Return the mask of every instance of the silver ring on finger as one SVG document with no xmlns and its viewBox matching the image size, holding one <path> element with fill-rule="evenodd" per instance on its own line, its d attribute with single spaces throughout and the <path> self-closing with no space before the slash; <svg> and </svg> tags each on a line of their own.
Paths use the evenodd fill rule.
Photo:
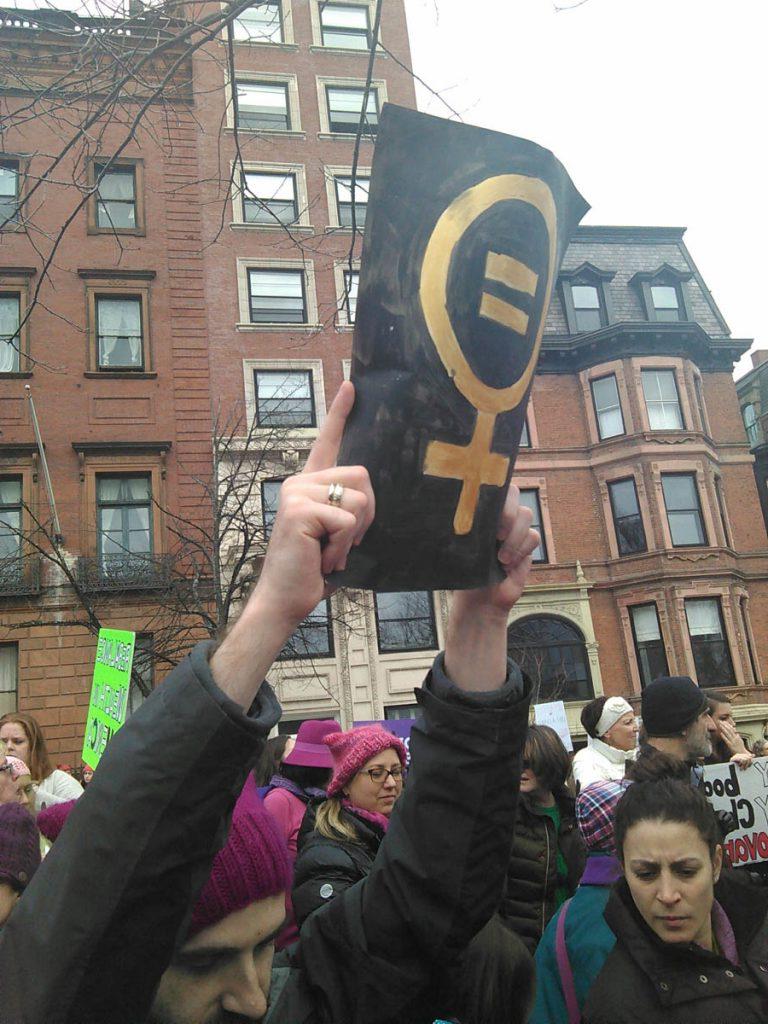
<svg viewBox="0 0 768 1024">
<path fill-rule="evenodd" d="M 328 500 L 329 504 L 339 507 L 341 504 L 345 488 L 340 483 L 336 482 L 329 485 L 328 492 Z"/>
</svg>

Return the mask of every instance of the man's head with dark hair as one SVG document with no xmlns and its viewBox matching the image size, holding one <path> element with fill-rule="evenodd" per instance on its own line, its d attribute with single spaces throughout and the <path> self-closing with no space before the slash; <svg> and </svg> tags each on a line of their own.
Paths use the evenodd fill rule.
<svg viewBox="0 0 768 1024">
<path fill-rule="evenodd" d="M 689 676 L 661 677 L 647 686 L 643 692 L 641 712 L 647 743 L 692 765 L 712 754 L 712 742 L 716 734 L 716 728 L 711 717 L 709 702 L 705 694 Z"/>
</svg>

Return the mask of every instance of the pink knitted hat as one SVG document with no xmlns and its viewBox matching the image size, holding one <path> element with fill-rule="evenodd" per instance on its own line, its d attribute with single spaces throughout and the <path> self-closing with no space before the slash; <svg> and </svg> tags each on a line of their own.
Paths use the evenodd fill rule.
<svg viewBox="0 0 768 1024">
<path fill-rule="evenodd" d="M 5 762 L 6 763 L 11 765 L 11 776 L 14 781 L 25 775 L 31 775 L 30 769 L 28 767 L 22 760 L 14 756 L 6 755 Z"/>
<path fill-rule="evenodd" d="M 255 902 L 286 891 L 291 885 L 291 867 L 286 843 L 279 834 L 271 817 L 260 804 L 249 807 L 248 811 L 235 809 L 226 845 L 215 856 L 210 875 L 193 909 L 187 939 Z"/>
<path fill-rule="evenodd" d="M 70 813 L 75 806 L 76 800 L 72 800 L 61 803 L 49 805 L 38 813 L 36 820 L 38 828 L 44 837 L 52 843 L 59 835 Z"/>
<path fill-rule="evenodd" d="M 334 763 L 333 775 L 326 791 L 329 797 L 338 794 L 368 760 L 384 750 L 395 749 L 403 768 L 406 764 L 406 748 L 399 738 L 379 726 L 366 726 L 326 736 L 323 741 L 330 749 Z"/>
</svg>

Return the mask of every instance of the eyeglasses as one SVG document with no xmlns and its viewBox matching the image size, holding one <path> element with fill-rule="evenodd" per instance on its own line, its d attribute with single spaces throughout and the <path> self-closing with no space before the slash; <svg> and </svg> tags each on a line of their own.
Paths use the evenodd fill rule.
<svg viewBox="0 0 768 1024">
<path fill-rule="evenodd" d="M 383 767 L 377 767 L 365 770 L 361 773 L 367 774 L 373 783 L 383 783 L 390 774 L 395 782 L 401 781 L 405 773 L 400 765 L 392 769 L 387 769 Z"/>
</svg>

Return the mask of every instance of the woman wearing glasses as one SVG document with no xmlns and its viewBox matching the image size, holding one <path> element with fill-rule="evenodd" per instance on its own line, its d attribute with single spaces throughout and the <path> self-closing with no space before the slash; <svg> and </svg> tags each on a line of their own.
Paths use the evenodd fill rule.
<svg viewBox="0 0 768 1024">
<path fill-rule="evenodd" d="M 292 901 L 298 927 L 312 913 L 368 874 L 387 829 L 391 812 L 402 791 L 406 752 L 401 740 L 378 726 L 369 726 L 329 735 L 324 738 L 333 758 L 333 774 L 327 789 L 327 799 L 309 804 L 299 835 Z"/>
</svg>

